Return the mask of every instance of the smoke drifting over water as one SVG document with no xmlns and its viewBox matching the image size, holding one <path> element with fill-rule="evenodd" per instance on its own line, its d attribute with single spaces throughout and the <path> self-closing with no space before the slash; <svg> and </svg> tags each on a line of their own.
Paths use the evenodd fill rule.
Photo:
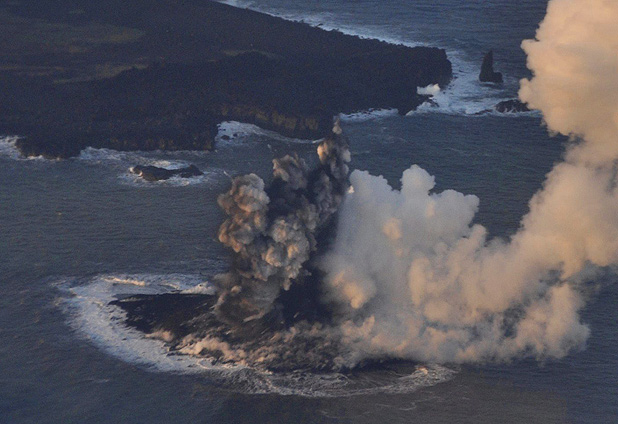
<svg viewBox="0 0 618 424">
<path fill-rule="evenodd" d="M 312 171 L 298 155 L 273 160 L 273 180 L 268 186 L 256 174 L 235 177 L 230 190 L 218 199 L 228 217 L 219 230 L 219 240 L 233 251 L 230 270 L 216 277 L 218 293 L 214 316 L 207 302 L 176 334 L 156 330 L 174 351 L 209 358 L 213 364 L 235 364 L 273 371 L 310 370 L 330 371 L 354 367 L 367 361 L 393 358 L 445 363 L 511 360 L 519 357 L 558 358 L 584 346 L 590 331 L 578 316 L 584 304 L 581 285 L 583 270 L 618 264 L 618 195 L 616 182 L 618 154 L 618 36 L 613 26 L 618 20 L 618 4 L 601 0 L 552 0 L 535 39 L 523 43 L 534 78 L 521 81 L 520 99 L 542 112 L 550 131 L 573 136 L 564 160 L 549 173 L 542 189 L 530 199 L 530 210 L 511 239 L 489 239 L 486 228 L 472 224 L 480 199 L 450 190 L 434 193 L 434 178 L 416 165 L 403 172 L 401 190 L 393 190 L 384 178 L 355 170 L 348 179 L 349 150 L 338 123 L 318 148 L 319 166 Z"/>
<path fill-rule="evenodd" d="M 350 155 L 337 123 L 331 136 L 319 145 L 320 167 L 312 172 L 297 155 L 274 160 L 273 183 L 268 187 L 255 174 L 234 178 L 230 191 L 219 198 L 219 203 L 229 216 L 219 231 L 219 240 L 234 251 L 231 271 L 217 277 L 220 294 L 216 309 L 219 319 L 236 326 L 260 319 L 281 306 L 281 293 L 300 283 L 308 276 L 307 265 L 319 253 L 319 265 L 324 274 L 322 302 L 333 312 L 327 325 L 297 322 L 280 334 L 307 334 L 297 353 L 320 340 L 337 348 L 337 353 L 329 352 L 331 365 L 348 367 L 367 359 L 400 358 L 437 362 L 472 362 L 530 356 L 539 358 L 560 357 L 584 345 L 590 330 L 580 321 L 579 312 L 584 303 L 578 285 L 578 274 L 588 266 L 607 266 L 618 262 L 618 194 L 616 190 L 616 163 L 618 151 L 618 34 L 613 28 L 618 19 L 618 4 L 602 0 L 552 0 L 535 39 L 523 43 L 534 78 L 521 81 L 520 99 L 541 110 L 551 131 L 574 136 L 564 162 L 554 166 L 542 188 L 530 201 L 530 212 L 523 218 L 519 231 L 508 240 L 488 240 L 485 227 L 471 224 L 480 200 L 451 190 L 434 194 L 434 178 L 416 165 L 403 173 L 401 190 L 393 190 L 384 179 L 358 170 L 351 173 L 349 194 L 347 180 Z M 335 240 L 329 253 L 318 243 L 319 234 L 329 227 L 342 200 Z M 192 346 L 202 349 L 200 342 L 193 340 Z M 311 362 L 321 361 L 314 351 Z"/>
<path fill-rule="evenodd" d="M 530 212 L 522 220 L 520 230 L 509 240 L 488 240 L 485 228 L 471 224 L 479 199 L 451 191 L 432 193 L 434 178 L 415 165 L 403 174 L 401 191 L 392 190 L 383 178 L 356 171 L 351 174 L 352 192 L 343 203 L 334 251 L 324 257 L 323 266 L 328 273 L 329 297 L 341 310 L 337 320 L 343 343 L 364 358 L 390 356 L 430 361 L 463 362 L 508 359 L 521 356 L 560 357 L 584 345 L 590 330 L 580 322 L 579 311 L 584 304 L 575 281 L 586 265 L 607 266 L 618 262 L 618 194 L 616 190 L 616 161 L 618 157 L 618 39 L 614 24 L 618 21 L 618 4 L 608 0 L 552 0 L 535 39 L 523 43 L 534 78 L 521 81 L 520 99 L 541 110 L 550 130 L 574 137 L 565 159 L 549 173 L 543 188 L 530 200 Z"/>
</svg>

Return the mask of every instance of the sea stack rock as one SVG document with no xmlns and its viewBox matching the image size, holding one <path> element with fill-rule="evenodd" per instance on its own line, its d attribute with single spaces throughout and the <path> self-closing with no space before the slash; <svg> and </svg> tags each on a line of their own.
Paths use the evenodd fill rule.
<svg viewBox="0 0 618 424">
<path fill-rule="evenodd" d="M 501 83 L 503 82 L 503 78 L 501 72 L 495 72 L 493 66 L 493 52 L 491 49 L 484 57 L 482 62 L 481 69 L 479 76 L 479 80 L 482 82 Z"/>
</svg>

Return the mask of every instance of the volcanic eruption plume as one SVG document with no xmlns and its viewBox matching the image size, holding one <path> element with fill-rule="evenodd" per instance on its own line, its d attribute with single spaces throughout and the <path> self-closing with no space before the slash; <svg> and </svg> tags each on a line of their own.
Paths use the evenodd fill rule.
<svg viewBox="0 0 618 424">
<path fill-rule="evenodd" d="M 233 178 L 231 190 L 219 197 L 218 202 L 229 217 L 220 227 L 219 240 L 233 250 L 232 266 L 229 272 L 217 276 L 216 280 L 221 293 L 216 308 L 219 318 L 231 324 L 237 324 L 261 318 L 271 311 L 281 290 L 289 290 L 292 284 L 301 284 L 308 272 L 305 266 L 317 249 L 320 232 L 330 225 L 348 187 L 348 163 L 350 159 L 348 146 L 337 120 L 332 133 L 318 145 L 319 166 L 311 172 L 303 159 L 295 155 L 273 160 L 273 180 L 267 188 L 261 178 L 254 174 Z"/>
<path fill-rule="evenodd" d="M 328 296 L 338 309 L 336 328 L 344 345 L 362 357 L 394 357 L 443 362 L 466 362 L 509 359 L 522 356 L 559 357 L 584 346 L 590 330 L 580 321 L 579 312 L 584 303 L 578 276 L 586 267 L 615 265 L 618 261 L 618 192 L 616 179 L 618 158 L 618 2 L 612 0 L 551 0 L 535 39 L 522 42 L 534 78 L 521 81 L 520 99 L 542 112 L 549 131 L 572 136 L 565 159 L 548 174 L 542 189 L 529 201 L 530 211 L 521 222 L 520 229 L 508 240 L 487 240 L 487 231 L 482 226 L 471 224 L 479 199 L 449 190 L 434 194 L 434 178 L 416 165 L 403 173 L 401 191 L 393 190 L 384 179 L 356 170 L 351 175 L 352 191 L 343 202 L 333 251 L 321 263 L 327 274 Z"/>
<path fill-rule="evenodd" d="M 434 178 L 416 165 L 403 172 L 401 190 L 393 190 L 384 179 L 356 170 L 348 177 L 349 150 L 338 123 L 318 148 L 320 165 L 313 171 L 296 155 L 274 160 L 273 182 L 268 186 L 255 174 L 234 178 L 230 191 L 220 196 L 219 203 L 228 216 L 219 231 L 219 240 L 233 250 L 231 270 L 216 277 L 219 293 L 214 324 L 207 315 L 201 330 L 180 343 L 181 351 L 196 353 L 217 351 L 227 360 L 268 367 L 338 369 L 356 366 L 366 360 L 396 358 L 435 362 L 501 361 L 519 357 L 558 358 L 584 346 L 590 330 L 581 320 L 583 271 L 618 264 L 618 30 L 618 4 L 613 0 L 551 0 L 535 39 L 522 42 L 534 78 L 521 81 L 520 99 L 542 112 L 549 131 L 572 136 L 565 158 L 548 175 L 541 190 L 533 196 L 518 231 L 507 240 L 488 240 L 486 228 L 472 224 L 479 198 L 450 190 L 434 193 Z M 286 307 L 301 316 L 283 326 L 270 326 Z M 308 319 L 307 309 L 322 307 L 327 311 L 328 319 Z M 285 294 L 305 286 L 299 297 L 315 297 L 314 301 L 304 304 Z M 257 323 L 263 326 L 249 337 L 239 330 Z"/>
</svg>

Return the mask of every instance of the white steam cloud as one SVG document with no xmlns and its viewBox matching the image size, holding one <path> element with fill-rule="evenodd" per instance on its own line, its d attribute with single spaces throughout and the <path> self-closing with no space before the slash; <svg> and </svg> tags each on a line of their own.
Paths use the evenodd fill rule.
<svg viewBox="0 0 618 424">
<path fill-rule="evenodd" d="M 322 260 L 327 275 L 328 299 L 339 306 L 337 320 L 342 342 L 361 358 L 390 356 L 428 361 L 461 362 L 510 359 L 519 356 L 560 357 L 584 345 L 590 331 L 578 317 L 584 301 L 574 280 L 587 264 L 605 266 L 618 263 L 618 194 L 616 186 L 618 148 L 618 3 L 614 0 L 550 0 L 546 16 L 534 39 L 522 42 L 534 77 L 521 82 L 520 99 L 542 112 L 550 131 L 572 136 L 573 142 L 564 160 L 549 173 L 543 187 L 530 201 L 530 211 L 522 220 L 520 230 L 508 240 L 488 240 L 485 228 L 471 224 L 479 199 L 452 191 L 432 193 L 434 178 L 416 165 L 403 173 L 401 191 L 393 190 L 383 178 L 356 171 L 351 174 L 352 191 L 347 195 L 342 207 L 334 250 Z"/>
<path fill-rule="evenodd" d="M 425 87 L 417 87 L 417 94 L 422 95 L 427 95 L 434 96 L 440 93 L 440 88 L 438 84 L 435 84 L 431 85 L 431 84 Z"/>
</svg>

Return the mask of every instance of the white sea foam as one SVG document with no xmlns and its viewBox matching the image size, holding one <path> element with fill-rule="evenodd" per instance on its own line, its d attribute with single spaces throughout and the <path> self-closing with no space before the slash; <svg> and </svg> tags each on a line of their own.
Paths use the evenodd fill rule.
<svg viewBox="0 0 618 424">
<path fill-rule="evenodd" d="M 5 157 L 13 159 L 20 159 L 20 155 L 15 145 L 15 143 L 18 138 L 17 136 L 0 136 L 0 157 Z"/>
<path fill-rule="evenodd" d="M 263 130 L 255 125 L 243 123 L 236 121 L 224 121 L 218 125 L 218 133 L 215 139 L 216 147 L 222 147 L 244 141 L 248 137 L 255 135 L 262 134 Z"/>
<path fill-rule="evenodd" d="M 129 164 L 150 165 L 172 169 L 176 169 L 188 166 L 192 163 L 185 157 L 190 156 L 196 159 L 202 159 L 210 152 L 194 151 L 176 151 L 172 152 L 162 151 L 120 151 L 111 149 L 87 147 L 79 154 L 78 159 L 92 163 L 124 162 Z"/>
<path fill-rule="evenodd" d="M 214 170 L 204 171 L 204 175 L 186 178 L 175 176 L 165 180 L 151 181 L 146 181 L 141 177 L 128 171 L 118 176 L 118 178 L 121 184 L 139 188 L 172 187 L 184 187 L 209 183 L 214 179 L 224 174 L 222 170 L 218 169 Z"/>
<path fill-rule="evenodd" d="M 222 170 L 218 168 L 203 170 L 204 175 L 189 178 L 175 177 L 165 180 L 149 182 L 130 172 L 130 168 L 135 165 L 149 165 L 171 169 L 187 168 L 192 162 L 186 158 L 202 159 L 208 152 L 181 151 L 175 152 L 168 152 L 156 151 L 152 152 L 134 151 L 119 151 L 111 149 L 86 147 L 76 159 L 87 164 L 96 165 L 104 165 L 115 172 L 119 172 L 118 178 L 121 184 L 144 188 L 166 186 L 187 186 L 207 183 L 224 174 Z M 0 136 L 0 157 L 23 161 L 37 161 L 54 163 L 60 161 L 46 159 L 41 156 L 33 157 L 22 157 L 15 144 L 20 136 Z"/>
<path fill-rule="evenodd" d="M 298 143 L 300 144 L 313 143 L 314 140 L 303 139 L 287 137 L 279 134 L 273 131 L 263 129 L 255 125 L 236 121 L 224 121 L 218 125 L 218 133 L 215 139 L 216 147 L 221 148 L 238 145 L 239 143 L 254 142 L 258 139 L 262 138 L 290 143 Z"/>
<path fill-rule="evenodd" d="M 481 114 L 493 113 L 494 106 L 501 101 L 516 97 L 516 93 L 504 87 L 517 87 L 517 79 L 507 75 L 504 86 L 498 86 L 479 82 L 480 58 L 472 60 L 463 52 L 445 47 L 441 47 L 446 49 L 447 56 L 453 66 L 453 79 L 451 83 L 436 93 L 418 93 L 422 94 L 433 94 L 433 101 L 423 104 L 415 111 L 410 111 L 409 115 L 416 113 L 441 113 L 455 115 L 475 116 Z M 230 0 L 221 2 L 237 7 L 250 9 L 292 21 L 300 22 L 327 30 L 336 30 L 346 34 L 368 39 L 377 39 L 391 44 L 404 45 L 409 47 L 428 46 L 427 44 L 392 34 L 388 30 L 375 27 L 364 27 L 357 24 L 341 22 L 337 14 L 326 12 L 317 13 L 305 11 L 301 13 L 267 7 L 254 1 Z M 363 115 L 363 120 L 384 116 L 369 111 Z M 499 116 L 518 116 L 520 113 L 501 114 L 495 113 Z M 351 114 L 342 116 L 346 121 L 348 116 L 356 118 L 358 114 Z"/>
<path fill-rule="evenodd" d="M 15 160 L 30 161 L 46 161 L 49 159 L 46 159 L 41 156 L 23 157 L 16 146 L 16 142 L 21 136 L 10 135 L 8 136 L 0 136 L 0 157 L 3 157 Z M 55 159 L 50 161 L 56 161 Z"/>
<path fill-rule="evenodd" d="M 282 395 L 291 395 L 311 397 L 347 397 L 363 395 L 386 394 L 402 394 L 411 393 L 425 387 L 429 387 L 452 379 L 457 372 L 453 369 L 438 365 L 433 365 L 418 366 L 409 373 L 400 373 L 384 371 L 381 375 L 363 374 L 362 371 L 352 375 L 338 373 L 324 374 L 317 374 L 304 372 L 292 373 L 281 375 L 272 375 L 256 384 L 254 379 L 253 386 L 250 392 L 256 394 L 276 393 Z"/>
<path fill-rule="evenodd" d="M 165 180 L 150 182 L 131 172 L 132 167 L 136 165 L 149 166 L 154 166 L 169 169 L 176 169 L 188 167 L 193 163 L 188 157 L 198 160 L 202 159 L 210 153 L 206 152 L 183 151 L 171 152 L 156 151 L 152 152 L 136 151 L 119 151 L 110 149 L 86 147 L 79 156 L 79 160 L 94 165 L 104 165 L 119 171 L 118 179 L 121 184 L 141 188 L 150 188 L 166 186 L 179 187 L 210 183 L 214 179 L 224 175 L 222 170 L 218 168 L 201 169 L 204 175 L 187 178 L 175 176 Z"/>
<path fill-rule="evenodd" d="M 329 12 L 310 12 L 306 10 L 299 12 L 277 9 L 268 7 L 249 0 L 219 0 L 219 2 L 235 7 L 249 9 L 290 21 L 296 22 L 300 22 L 329 31 L 338 31 L 345 34 L 367 39 L 375 39 L 398 45 L 404 45 L 412 47 L 425 45 L 424 43 L 414 42 L 394 35 L 383 29 L 375 28 L 360 27 L 357 25 L 344 23 L 337 20 L 337 14 Z"/>
<path fill-rule="evenodd" d="M 361 122 L 378 119 L 386 118 L 398 115 L 397 109 L 373 109 L 367 111 L 359 112 L 348 114 L 340 114 L 340 119 L 344 122 Z"/>
<path fill-rule="evenodd" d="M 423 113 L 440 113 L 458 115 L 478 115 L 484 113 L 491 113 L 497 103 L 515 97 L 515 93 L 510 94 L 504 88 L 491 84 L 485 84 L 478 81 L 478 63 L 473 63 L 460 52 L 454 51 L 447 51 L 447 55 L 453 66 L 453 79 L 448 86 L 432 92 L 419 92 L 419 94 L 427 94 L 432 95 L 431 102 L 424 103 L 415 110 L 408 113 L 408 115 Z"/>
<path fill-rule="evenodd" d="M 204 282 L 199 276 L 178 274 L 160 275 L 100 275 L 88 280 L 78 279 L 69 279 L 58 282 L 57 287 L 65 294 L 60 303 L 69 318 L 69 324 L 79 335 L 90 341 L 106 352 L 125 361 L 138 364 L 152 370 L 185 373 L 197 372 L 203 369 L 198 360 L 189 356 L 169 355 L 164 343 L 159 340 L 146 337 L 141 333 L 122 324 L 124 313 L 120 308 L 108 304 L 119 295 L 152 294 L 183 290 Z"/>
<path fill-rule="evenodd" d="M 440 93 L 440 86 L 437 84 L 431 84 L 425 87 L 417 87 L 417 94 L 422 95 L 429 95 L 434 96 Z"/>
<path fill-rule="evenodd" d="M 205 358 L 186 354 L 170 353 L 165 341 L 171 341 L 171 334 L 161 330 L 147 335 L 123 325 L 125 314 L 120 307 L 109 305 L 111 301 L 121 297 L 140 294 L 183 293 L 213 293 L 214 287 L 201 276 L 192 274 L 104 274 L 88 278 L 66 278 L 54 284 L 62 293 L 59 304 L 66 314 L 70 327 L 81 337 L 91 342 L 107 353 L 124 361 L 136 364 L 149 371 L 158 372 L 170 372 L 182 374 L 206 373 L 208 377 L 230 390 L 251 394 L 273 394 L 313 397 L 337 397 L 385 393 L 395 394 L 408 393 L 449 380 L 456 372 L 452 369 L 438 365 L 419 366 L 400 372 L 386 371 L 378 376 L 371 373 L 363 374 L 361 370 L 354 376 L 337 373 L 315 373 L 305 372 L 273 373 L 251 369 L 243 365 L 215 364 Z"/>
<path fill-rule="evenodd" d="M 186 294 L 198 294 L 215 295 L 215 289 L 213 285 L 207 282 L 201 282 L 189 288 L 182 290 L 181 293 Z"/>
</svg>

